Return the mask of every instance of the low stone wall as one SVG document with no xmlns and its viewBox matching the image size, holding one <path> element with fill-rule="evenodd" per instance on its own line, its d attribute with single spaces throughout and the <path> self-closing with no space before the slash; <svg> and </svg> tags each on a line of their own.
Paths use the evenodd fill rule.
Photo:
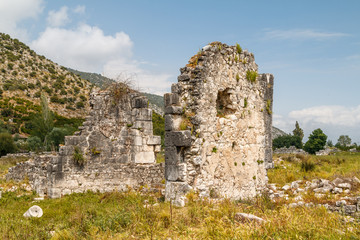
<svg viewBox="0 0 360 240">
<path fill-rule="evenodd" d="M 10 167 L 6 176 L 6 179 L 9 180 L 11 179 L 17 181 L 21 181 L 27 179 L 33 190 L 35 190 L 39 195 L 43 196 L 47 191 L 47 169 L 49 164 L 55 156 L 50 153 L 46 154 L 40 155 L 35 155 L 30 159 L 28 161 L 19 163 L 15 166 L 11 168 Z"/>
<path fill-rule="evenodd" d="M 10 169 L 7 178 L 18 181 L 28 178 L 31 185 L 41 196 L 45 194 L 52 199 L 67 194 L 89 190 L 104 192 L 116 190 L 122 191 L 131 188 L 138 188 L 142 186 L 160 185 L 164 178 L 164 164 L 155 163 L 156 155 L 161 149 L 161 136 L 153 136 L 152 110 L 147 107 L 147 99 L 137 92 L 130 89 L 125 85 L 114 86 L 112 91 L 95 92 L 91 94 L 90 102 L 91 108 L 91 113 L 75 135 L 65 137 L 65 145 L 61 146 L 57 155 L 42 155 L 33 157 L 28 161 L 20 164 Z"/>
<path fill-rule="evenodd" d="M 303 155 L 309 154 L 302 149 L 298 149 L 294 146 L 290 146 L 289 148 L 283 147 L 284 148 L 279 148 L 274 150 L 274 154 L 305 154 Z"/>
</svg>

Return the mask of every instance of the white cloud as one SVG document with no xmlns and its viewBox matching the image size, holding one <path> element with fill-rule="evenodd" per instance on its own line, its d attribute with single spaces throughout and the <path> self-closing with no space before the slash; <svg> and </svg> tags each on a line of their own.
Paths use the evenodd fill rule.
<svg viewBox="0 0 360 240">
<path fill-rule="evenodd" d="M 125 79 L 130 78 L 130 79 L 138 90 L 152 93 L 162 95 L 168 91 L 171 86 L 171 82 L 168 80 L 173 76 L 165 73 L 156 74 L 145 70 L 141 67 L 141 63 L 136 61 L 132 61 L 126 62 L 121 59 L 110 61 L 104 65 L 104 75 L 114 79 L 120 79 L 118 80 Z"/>
<path fill-rule="evenodd" d="M 60 64 L 84 71 L 101 72 L 103 66 L 109 61 L 117 59 L 121 59 L 125 60 L 131 57 L 133 44 L 129 36 L 123 32 L 119 32 L 112 36 L 105 35 L 101 29 L 84 24 L 80 24 L 76 29 L 72 30 L 61 28 L 47 28 L 44 32 L 40 34 L 39 38 L 31 43 L 31 45 L 35 50 Z"/>
<path fill-rule="evenodd" d="M 291 111 L 287 116 L 275 115 L 273 117 L 273 125 L 286 132 L 292 132 L 295 126 L 295 121 L 299 121 L 300 127 L 305 131 L 305 137 L 304 141 L 306 141 L 308 136 L 314 129 L 321 128 L 328 137 L 335 143 L 340 135 L 348 135 L 352 138 L 353 142 L 357 142 L 360 143 L 360 105 L 355 107 L 335 106 L 317 106 L 294 111 Z"/>
<path fill-rule="evenodd" d="M 311 29 L 293 29 L 291 30 L 266 30 L 265 33 L 265 38 L 270 39 L 298 40 L 326 40 L 326 39 L 342 37 L 349 36 L 348 34 L 337 32 L 330 32 L 318 31 Z"/>
<path fill-rule="evenodd" d="M 105 35 L 103 31 L 99 28 L 90 26 L 85 24 L 81 24 L 75 29 L 69 29 L 49 27 L 41 34 L 38 39 L 32 42 L 30 46 L 41 54 L 64 66 L 73 68 L 82 71 L 103 73 L 107 76 L 115 78 L 122 74 L 126 74 L 133 77 L 136 86 L 141 90 L 159 94 L 167 92 L 171 85 L 167 80 L 172 76 L 162 73 L 159 74 L 144 70 L 139 62 L 132 59 L 132 53 L 133 43 L 128 35 L 123 32 L 119 32 L 113 35 Z"/>
<path fill-rule="evenodd" d="M 80 14 L 84 14 L 85 12 L 86 7 L 83 5 L 78 5 L 73 11 L 76 13 Z"/>
<path fill-rule="evenodd" d="M 332 106 L 320 106 L 299 110 L 290 112 L 289 117 L 294 119 L 298 119 L 305 123 L 313 122 L 314 123 L 338 126 L 352 127 L 355 126 L 360 125 L 360 105 L 356 107 Z"/>
<path fill-rule="evenodd" d="M 48 25 L 52 27 L 60 27 L 65 25 L 70 22 L 70 20 L 68 16 L 68 7 L 64 6 L 62 7 L 61 7 L 59 11 L 49 11 L 47 21 Z"/>
<path fill-rule="evenodd" d="M 24 20 L 31 19 L 31 18 L 35 19 L 43 10 L 43 6 L 44 0 L 0 0 L 0 32 L 3 32 L 9 34 L 13 37 L 27 40 L 28 34 L 26 29 L 19 27 L 19 23 L 20 23 Z"/>
</svg>

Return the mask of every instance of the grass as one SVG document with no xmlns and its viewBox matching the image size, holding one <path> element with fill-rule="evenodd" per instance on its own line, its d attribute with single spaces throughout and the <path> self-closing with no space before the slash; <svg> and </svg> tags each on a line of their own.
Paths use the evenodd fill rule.
<svg viewBox="0 0 360 240">
<path fill-rule="evenodd" d="M 258 75 L 259 74 L 255 71 L 249 71 L 249 69 L 246 73 L 246 79 L 252 83 L 255 83 Z"/>
<path fill-rule="evenodd" d="M 332 180 L 338 177 L 356 177 L 360 179 L 360 153 L 337 153 L 339 154 L 328 156 L 316 156 L 312 155 L 305 157 L 301 155 L 275 155 L 273 159 L 279 159 L 280 156 L 284 160 L 282 163 L 276 164 L 274 169 L 268 170 L 269 183 L 276 183 L 283 186 L 286 183 L 297 180 L 305 180 L 309 181 L 320 178 Z M 314 164 L 313 170 L 305 171 L 301 169 L 305 162 L 310 162 Z"/>
<path fill-rule="evenodd" d="M 162 196 L 157 193 L 143 193 L 134 191 L 130 189 L 126 192 L 97 193 L 91 192 L 71 194 L 59 199 L 47 199 L 34 203 L 33 198 L 37 196 L 31 192 L 26 192 L 20 188 L 13 192 L 3 192 L 0 202 L 0 239 L 165 239 L 169 238 L 174 239 L 359 239 L 360 233 L 359 221 L 351 222 L 345 221 L 345 217 L 335 213 L 330 213 L 324 207 L 304 208 L 289 208 L 281 202 L 273 202 L 267 195 L 259 196 L 252 200 L 243 199 L 238 201 L 201 199 L 195 192 L 190 192 L 187 197 L 188 201 L 184 208 L 176 208 L 168 202 L 164 202 Z M 301 157 L 291 156 L 281 156 L 284 160 L 282 164 L 277 161 L 276 168 L 269 171 L 269 181 L 276 183 L 283 183 L 282 175 L 286 172 L 293 175 L 296 180 L 302 177 L 308 179 L 324 177 L 333 178 L 337 176 L 359 176 L 359 160 L 360 154 L 340 154 L 333 156 L 326 156 L 322 157 L 310 156 L 309 160 L 313 161 L 316 165 L 313 171 L 301 171 Z M 251 213 L 266 220 L 264 224 L 242 223 L 235 220 L 235 216 L 237 212 Z M 40 206 L 45 214 L 40 218 L 32 219 L 21 217 L 27 209 L 35 204 Z M 1 169 L 15 163 L 0 161 Z M 314 196 L 310 195 L 303 198 L 310 199 Z"/>
</svg>

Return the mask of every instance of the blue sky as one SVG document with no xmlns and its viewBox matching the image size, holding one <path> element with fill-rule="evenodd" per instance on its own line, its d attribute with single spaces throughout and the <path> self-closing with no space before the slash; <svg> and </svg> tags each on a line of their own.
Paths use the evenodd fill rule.
<svg viewBox="0 0 360 240">
<path fill-rule="evenodd" d="M 335 144 L 340 135 L 349 135 L 353 141 L 360 143 L 360 105 L 358 93 L 360 88 L 360 1 L 355 0 L 337 1 L 330 0 L 276 1 L 169 1 L 73 0 L 0 0 L 0 32 L 4 32 L 23 41 L 39 53 L 62 65 L 80 70 L 99 73 L 116 78 L 132 78 L 139 89 L 153 93 L 162 94 L 169 91 L 172 82 L 176 82 L 180 67 L 184 66 L 192 55 L 209 42 L 219 41 L 232 45 L 239 43 L 243 48 L 253 52 L 261 73 L 268 72 L 275 75 L 273 125 L 291 133 L 297 119 L 307 136 L 316 128 L 321 128 Z"/>
</svg>

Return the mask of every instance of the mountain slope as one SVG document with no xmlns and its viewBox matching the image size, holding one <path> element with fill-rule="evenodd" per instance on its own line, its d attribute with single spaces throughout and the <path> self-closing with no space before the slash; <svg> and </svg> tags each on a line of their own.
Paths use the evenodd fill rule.
<svg viewBox="0 0 360 240">
<path fill-rule="evenodd" d="M 37 54 L 23 43 L 16 39 L 12 39 L 9 35 L 0 33 L 0 127 L 7 124 L 7 128 L 12 133 L 21 133 L 21 128 L 27 128 L 26 122 L 30 121 L 34 116 L 40 112 L 40 96 L 43 95 L 49 103 L 49 107 L 55 114 L 59 118 L 83 118 L 89 113 L 89 108 L 88 97 L 92 87 L 91 83 L 70 72 L 65 68 Z"/>
<path fill-rule="evenodd" d="M 101 75 L 101 74 L 85 72 L 80 71 L 69 68 L 67 68 L 67 70 L 77 75 L 95 85 L 101 88 L 105 88 L 109 86 L 116 81 L 114 81 L 114 80 Z"/>
<path fill-rule="evenodd" d="M 69 68 L 67 68 L 69 71 L 77 75 L 95 85 L 101 88 L 106 88 L 115 82 L 117 82 L 115 80 L 111 79 L 96 73 L 92 73 L 84 72 L 76 70 Z M 161 115 L 164 115 L 164 102 L 163 97 L 158 95 L 147 93 L 141 93 L 148 98 L 149 102 L 149 107 L 153 109 L 155 112 Z"/>
</svg>

